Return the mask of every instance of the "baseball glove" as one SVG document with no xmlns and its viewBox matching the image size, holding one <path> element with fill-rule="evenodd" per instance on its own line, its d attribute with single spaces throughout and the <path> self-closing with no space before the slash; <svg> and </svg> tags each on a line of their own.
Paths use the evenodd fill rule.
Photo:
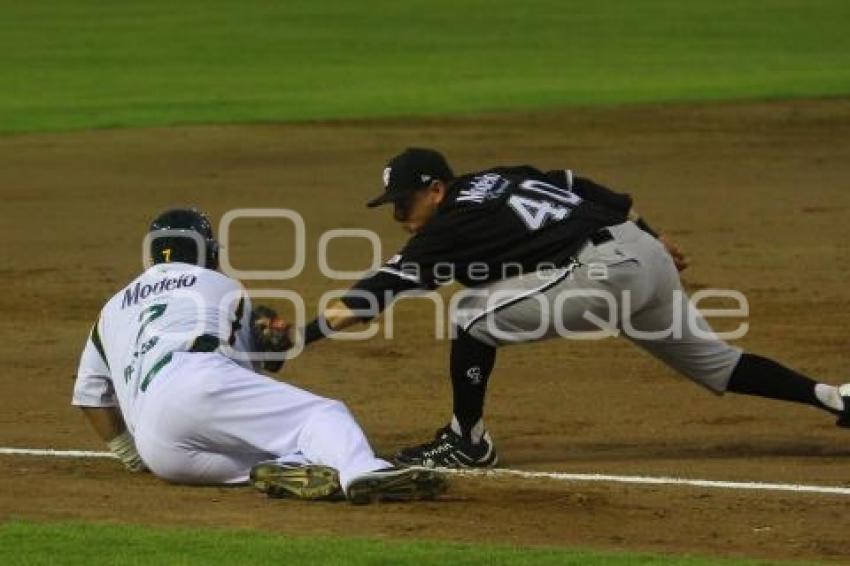
<svg viewBox="0 0 850 566">
<path fill-rule="evenodd" d="M 275 310 L 261 305 L 254 308 L 252 312 L 252 336 L 254 344 L 254 351 L 262 353 L 283 353 L 289 350 L 293 345 L 290 335 L 292 326 L 279 317 Z M 262 368 L 268 371 L 277 372 L 282 368 L 285 360 L 281 359 L 274 360 L 262 360 Z"/>
</svg>

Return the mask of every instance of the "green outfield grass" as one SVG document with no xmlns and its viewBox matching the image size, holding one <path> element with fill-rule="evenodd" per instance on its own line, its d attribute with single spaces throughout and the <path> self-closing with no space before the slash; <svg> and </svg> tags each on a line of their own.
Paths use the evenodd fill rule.
<svg viewBox="0 0 850 566">
<path fill-rule="evenodd" d="M 177 564 L 185 565 L 270 564 L 341 564 L 354 565 L 383 564 L 420 566 L 430 564 L 444 566 L 517 564 L 603 566 L 637 565 L 738 566 L 761 564 L 765 562 L 700 558 L 568 551 L 556 549 L 535 549 L 488 545 L 473 545 L 427 542 L 405 542 L 356 539 L 290 537 L 244 531 L 166 529 L 141 526 L 73 523 L 67 524 L 39 524 L 20 522 L 8 522 L 0 526 L 0 563 L 5 565 L 30 564 L 92 565 L 97 564 Z"/>
<path fill-rule="evenodd" d="M 198 0 L 126 2 L 90 0 L 35 2 L 0 0 L 0 132 L 185 123 L 215 123 L 471 113 L 562 105 L 850 95 L 850 2 L 843 0 L 531 0 L 372 0 L 365 2 L 334 0 Z"/>
</svg>

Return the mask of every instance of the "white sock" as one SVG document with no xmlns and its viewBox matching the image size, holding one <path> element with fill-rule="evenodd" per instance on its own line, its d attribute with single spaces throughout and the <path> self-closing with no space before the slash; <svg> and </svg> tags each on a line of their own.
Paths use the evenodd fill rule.
<svg viewBox="0 0 850 566">
<path fill-rule="evenodd" d="M 839 391 L 839 388 L 834 386 L 822 384 L 817 384 L 815 387 L 815 395 L 824 406 L 839 412 L 843 411 L 845 407 L 844 401 Z"/>
<path fill-rule="evenodd" d="M 482 419 L 479 419 L 470 431 L 471 440 L 473 444 L 479 444 L 485 432 L 484 424 Z M 463 437 L 463 432 L 457 418 L 453 414 L 450 426 L 451 430 L 457 434 Z"/>
</svg>

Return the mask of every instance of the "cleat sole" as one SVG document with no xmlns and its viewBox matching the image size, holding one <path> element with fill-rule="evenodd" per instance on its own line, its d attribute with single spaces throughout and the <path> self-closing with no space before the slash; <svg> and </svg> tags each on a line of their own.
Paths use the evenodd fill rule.
<svg viewBox="0 0 850 566">
<path fill-rule="evenodd" d="M 267 464 L 263 463 L 253 467 L 250 476 L 250 483 L 254 488 L 272 498 L 293 498 L 309 500 L 326 499 L 330 498 L 340 491 L 340 485 L 337 471 L 330 467 L 318 465 L 309 465 L 294 467 L 287 467 L 272 463 Z"/>
<path fill-rule="evenodd" d="M 367 474 L 364 478 L 353 481 L 348 489 L 348 499 L 352 504 L 361 505 L 379 502 L 393 502 L 435 499 L 447 489 L 447 483 L 444 476 L 435 470 L 422 468 L 407 468 L 393 473 L 383 473 Z"/>
</svg>

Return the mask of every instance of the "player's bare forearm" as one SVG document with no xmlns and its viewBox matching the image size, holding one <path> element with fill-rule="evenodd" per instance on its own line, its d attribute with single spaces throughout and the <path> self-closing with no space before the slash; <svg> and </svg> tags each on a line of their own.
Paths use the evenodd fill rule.
<svg viewBox="0 0 850 566">
<path fill-rule="evenodd" d="M 323 316 L 328 325 L 331 330 L 336 331 L 343 330 L 361 321 L 361 319 L 347 306 L 340 300 L 335 300 L 329 304 L 327 308 L 323 311 Z"/>
<path fill-rule="evenodd" d="M 119 410 L 115 407 L 81 407 L 81 410 L 92 427 L 98 435 L 104 442 L 108 443 L 120 435 L 126 430 L 126 426 Z"/>
<path fill-rule="evenodd" d="M 357 323 L 362 321 L 353 310 L 348 307 L 342 300 L 335 300 L 330 303 L 316 319 L 306 325 L 303 330 L 303 336 L 304 344 L 308 345 L 334 333 L 345 329 Z M 294 334 L 290 334 L 293 343 L 295 338 Z"/>
<path fill-rule="evenodd" d="M 121 413 L 117 407 L 81 407 L 85 416 L 98 435 L 109 447 L 110 451 L 118 457 L 127 470 L 134 472 L 146 471 L 146 467 L 137 450 L 132 436 L 127 429 Z"/>
</svg>

